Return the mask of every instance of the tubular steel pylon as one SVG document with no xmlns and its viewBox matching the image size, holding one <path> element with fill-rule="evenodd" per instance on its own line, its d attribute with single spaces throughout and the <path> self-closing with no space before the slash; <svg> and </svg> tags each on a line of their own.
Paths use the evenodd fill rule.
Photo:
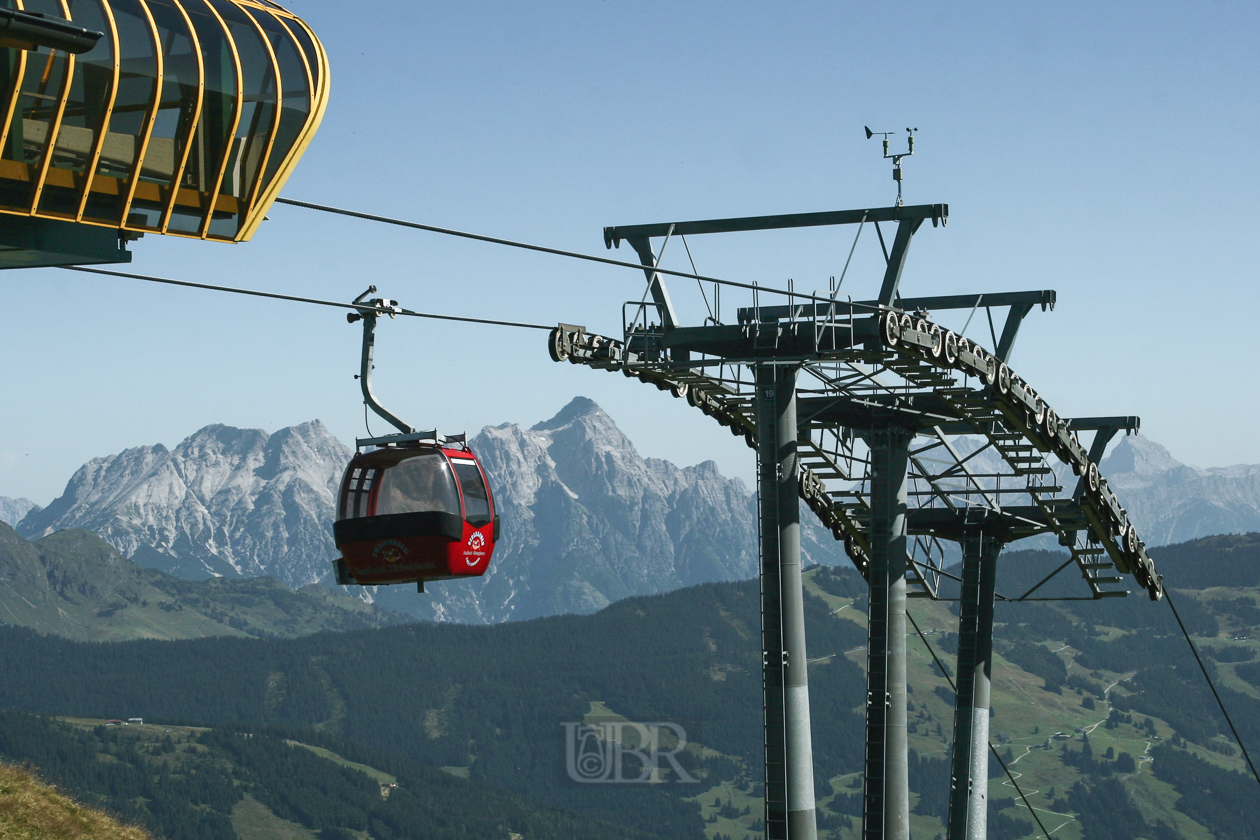
<svg viewBox="0 0 1260 840">
<path fill-rule="evenodd" d="M 549 336 L 551 358 L 624 374 L 685 399 L 757 450 L 761 572 L 767 840 L 813 840 L 816 836 L 800 559 L 799 497 L 843 545 L 870 587 L 863 837 L 873 840 L 908 839 L 905 623 L 906 597 L 940 598 L 941 577 L 958 578 L 945 568 L 942 540 L 960 542 L 963 555 L 955 742 L 948 827 L 949 840 L 984 838 L 994 573 L 1000 546 L 1023 538 L 1053 534 L 1071 555 L 1052 576 L 1075 564 L 1092 598 L 1124 596 L 1121 574 L 1131 575 L 1155 601 L 1164 590 L 1144 545 L 1097 466 L 1107 443 L 1119 430 L 1136 431 L 1137 417 L 1061 418 L 1007 362 L 1022 320 L 1034 306 L 1054 307 L 1052 290 L 904 298 L 898 294 L 908 248 L 924 220 L 944 226 L 949 206 L 934 204 L 604 228 L 609 248 L 627 240 L 642 261 L 649 286 L 642 301 L 626 304 L 620 338 L 591 333 L 581 326 L 561 324 Z M 762 306 L 763 291 L 727 325 L 711 307 L 703 326 L 683 326 L 660 273 L 652 238 L 846 224 L 871 224 L 885 243 L 880 223 L 897 225 L 876 298 L 857 302 L 834 291 L 805 294 L 786 291 L 787 304 Z M 976 310 L 1009 307 L 1006 322 L 992 352 L 929 319 L 928 311 Z M 1031 600 L 1047 579 L 1012 601 Z M 1076 434 L 1095 432 L 1088 452 Z M 1064 487 L 1069 472 L 1079 477 L 1071 489 Z"/>
</svg>

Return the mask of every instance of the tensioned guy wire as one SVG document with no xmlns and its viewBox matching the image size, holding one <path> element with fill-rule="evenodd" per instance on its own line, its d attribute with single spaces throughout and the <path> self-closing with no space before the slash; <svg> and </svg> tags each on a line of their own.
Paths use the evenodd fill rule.
<svg viewBox="0 0 1260 840">
<path fill-rule="evenodd" d="M 1243 742 L 1201 658 L 1174 604 L 1169 590 L 1165 587 L 1164 598 L 1168 604 L 1204 676 L 1229 727 L 1245 758 L 1254 778 L 1260 783 L 1260 777 L 1246 747 Z"/>
<path fill-rule="evenodd" d="M 60 266 L 67 270 L 180 286 L 281 300 L 356 310 L 367 309 L 386 314 L 400 314 L 405 316 L 529 329 L 552 330 L 554 326 L 509 321 L 417 312 L 411 310 L 374 307 L 363 304 L 346 303 L 334 301 L 194 282 L 78 266 Z"/>
<path fill-rule="evenodd" d="M 998 761 L 1013 786 L 1036 821 L 1047 840 L 1052 840 L 1052 836 L 1047 830 L 1008 767 L 991 742 L 989 748 L 993 755 Z M 912 614 L 907 610 L 906 615 L 946 681 L 952 690 L 956 691 L 956 686 L 945 667 L 919 627 Z"/>
<path fill-rule="evenodd" d="M 397 226 L 464 238 L 608 265 L 697 280 L 752 290 L 756 288 L 763 292 L 786 295 L 790 292 L 766 287 L 757 287 L 751 283 L 746 283 L 673 270 L 575 252 L 415 222 L 292 199 L 278 197 L 274 202 L 283 204 Z M 830 298 L 799 294 L 793 294 L 793 298 L 825 303 L 833 302 Z M 853 303 L 855 308 L 879 311 L 878 305 Z"/>
</svg>

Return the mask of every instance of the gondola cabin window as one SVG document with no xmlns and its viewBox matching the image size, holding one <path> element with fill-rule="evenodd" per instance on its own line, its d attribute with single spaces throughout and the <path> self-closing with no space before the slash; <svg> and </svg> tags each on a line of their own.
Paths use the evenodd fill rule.
<svg viewBox="0 0 1260 840">
<path fill-rule="evenodd" d="M 436 451 L 429 454 L 409 457 L 390 467 L 382 478 L 376 501 L 375 514 L 380 515 L 434 511 L 450 513 L 459 516 L 461 512 L 459 494 L 447 460 L 441 453 Z"/>
<path fill-rule="evenodd" d="M 474 527 L 481 527 L 491 522 L 491 513 L 487 487 L 483 476 L 476 462 L 472 459 L 452 458 L 463 495 L 465 510 L 465 520 Z"/>
<path fill-rule="evenodd" d="M 351 519 L 369 515 L 369 507 L 371 492 L 376 483 L 379 470 L 371 468 L 353 468 L 346 480 L 346 488 L 342 495 L 343 503 L 339 519 Z"/>
</svg>

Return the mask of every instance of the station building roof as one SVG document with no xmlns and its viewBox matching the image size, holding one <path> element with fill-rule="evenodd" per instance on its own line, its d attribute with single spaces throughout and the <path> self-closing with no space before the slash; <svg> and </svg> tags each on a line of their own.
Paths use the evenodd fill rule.
<svg viewBox="0 0 1260 840">
<path fill-rule="evenodd" d="M 105 33 L 91 50 L 78 55 L 56 50 L 0 49 L 0 213 L 68 221 L 119 229 L 225 241 L 247 241 L 258 227 L 319 125 L 330 93 L 327 54 L 311 29 L 296 16 L 268 0 L 0 0 L 0 7 L 71 20 L 78 26 Z"/>
</svg>

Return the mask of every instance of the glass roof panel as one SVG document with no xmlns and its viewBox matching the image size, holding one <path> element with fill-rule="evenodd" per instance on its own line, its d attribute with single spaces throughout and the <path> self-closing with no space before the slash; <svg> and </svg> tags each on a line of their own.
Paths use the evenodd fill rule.
<svg viewBox="0 0 1260 840">
<path fill-rule="evenodd" d="M 122 226 L 124 211 L 136 181 L 135 177 L 143 152 L 143 142 L 151 126 L 154 111 L 159 61 L 152 22 L 146 9 L 139 0 L 110 0 L 119 43 L 119 78 L 111 110 L 108 129 L 83 217 Z"/>
<path fill-rule="evenodd" d="M 290 33 L 280 22 L 266 13 L 256 11 L 254 15 L 271 44 L 279 67 L 282 93 L 279 126 L 266 166 L 262 186 L 264 191 L 274 178 L 279 168 L 299 138 L 309 120 L 311 108 L 311 93 L 308 79 L 306 63 Z"/>
<path fill-rule="evenodd" d="M 55 140 L 50 167 L 40 197 L 39 214 L 72 218 L 77 217 L 86 187 L 86 178 L 99 152 L 114 86 L 114 59 L 112 38 L 100 38 L 91 51 L 77 56 L 69 96 Z M 102 0 L 67 0 L 71 18 L 76 24 L 96 31 L 109 32 L 110 26 Z"/>
<path fill-rule="evenodd" d="M 174 197 L 173 192 L 188 152 L 198 103 L 201 62 L 188 20 L 174 0 L 145 0 L 156 25 L 163 58 L 163 76 L 160 100 L 139 176 L 139 184 L 129 212 L 129 226 L 159 231 Z"/>
<path fill-rule="evenodd" d="M 47 52 L 27 53 L 27 67 L 22 79 L 17 105 L 4 150 L 0 150 L 0 206 L 21 212 L 29 212 L 36 200 L 38 187 L 44 171 L 45 156 L 61 115 L 70 60 L 70 55 L 51 49 Z M 26 11 L 53 17 L 64 17 L 65 13 L 61 4 L 55 0 L 27 0 L 23 7 Z"/>
<path fill-rule="evenodd" d="M 54 51 L 0 49 L 0 212 L 80 221 L 91 224 L 224 240 L 248 240 L 317 127 L 327 100 L 326 59 L 318 41 L 301 20 L 270 0 L 0 0 L 0 6 L 69 20 L 106 34 L 88 51 L 76 57 Z"/>
<path fill-rule="evenodd" d="M 227 0 L 209 0 L 225 21 L 236 45 L 242 72 L 242 110 L 230 153 L 227 171 L 219 189 L 220 199 L 231 198 L 233 202 L 217 201 L 209 229 L 210 237 L 234 240 L 246 221 L 245 214 L 254 197 L 273 135 L 277 100 L 277 80 L 273 65 L 271 52 L 255 22 L 244 10 Z"/>
</svg>

